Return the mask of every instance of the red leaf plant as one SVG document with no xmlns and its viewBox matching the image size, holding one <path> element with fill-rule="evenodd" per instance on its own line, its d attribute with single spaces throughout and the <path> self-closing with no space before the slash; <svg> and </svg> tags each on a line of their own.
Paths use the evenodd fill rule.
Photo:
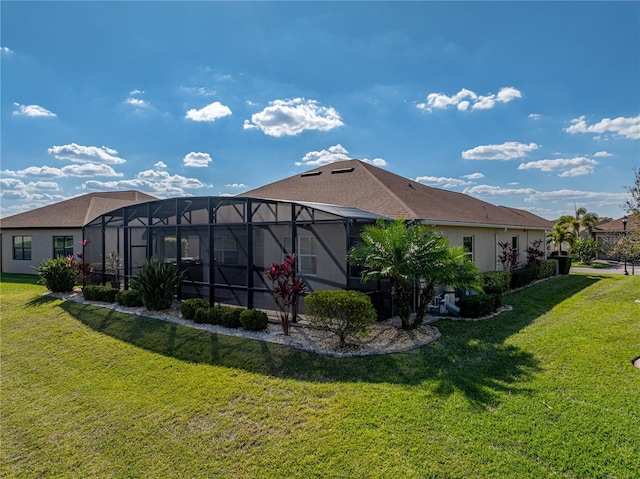
<svg viewBox="0 0 640 479">
<path fill-rule="evenodd" d="M 299 279 L 295 277 L 295 262 L 296 256 L 294 252 L 293 254 L 286 256 L 285 260 L 282 264 L 276 263 L 272 263 L 271 267 L 265 272 L 265 276 L 272 281 L 272 294 L 279 311 L 278 314 L 284 334 L 288 336 L 290 324 L 295 315 L 299 297 L 307 291 L 307 285 L 304 279 Z"/>
</svg>

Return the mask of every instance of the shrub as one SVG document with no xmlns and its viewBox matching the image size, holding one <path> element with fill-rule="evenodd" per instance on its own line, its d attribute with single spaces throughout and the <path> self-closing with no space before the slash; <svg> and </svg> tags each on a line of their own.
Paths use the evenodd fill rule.
<svg viewBox="0 0 640 479">
<path fill-rule="evenodd" d="M 458 305 L 460 308 L 460 315 L 464 317 L 473 318 L 489 315 L 495 310 L 495 298 L 491 295 L 482 293 L 464 297 L 459 300 Z"/>
<path fill-rule="evenodd" d="M 220 324 L 225 327 L 232 328 L 240 328 L 242 325 L 240 320 L 240 316 L 244 309 L 245 308 L 236 308 L 230 307 L 220 306 L 220 308 L 224 308 L 220 319 Z"/>
<path fill-rule="evenodd" d="M 177 267 L 171 264 L 165 262 L 157 258 L 151 258 L 138 272 L 137 279 L 135 283 L 135 289 L 139 295 L 145 307 L 150 310 L 164 310 L 170 307 L 176 293 L 177 288 L 183 279 L 184 273 L 179 271 Z"/>
<path fill-rule="evenodd" d="M 115 302 L 116 298 L 116 294 L 120 291 L 107 286 L 97 285 L 88 285 L 83 287 L 83 295 L 86 300 L 90 301 L 111 302 Z"/>
<path fill-rule="evenodd" d="M 143 303 L 136 290 L 131 289 L 127 290 L 118 291 L 115 297 L 116 302 L 123 306 L 128 307 L 136 307 L 143 306 Z"/>
<path fill-rule="evenodd" d="M 250 331 L 257 331 L 266 329 L 268 324 L 268 317 L 266 313 L 262 311 L 258 310 L 249 309 L 241 312 L 239 318 L 242 325 L 243 329 Z"/>
<path fill-rule="evenodd" d="M 209 309 L 209 303 L 206 299 L 200 298 L 194 298 L 192 299 L 186 299 L 181 302 L 180 308 L 183 318 L 191 320 L 195 319 L 195 314 L 197 309 Z"/>
<path fill-rule="evenodd" d="M 305 304 L 310 323 L 321 327 L 336 334 L 339 339 L 340 347 L 345 347 L 347 337 L 351 336 L 366 335 L 371 324 L 376 322 L 377 315 L 369 297 L 359 291 L 345 290 L 323 290 L 310 293 L 305 299 Z"/>
<path fill-rule="evenodd" d="M 494 306 L 493 307 L 495 311 L 503 305 L 503 292 L 499 286 L 488 286 L 484 288 L 484 293 L 489 295 L 493 298 L 494 302 Z"/>
<path fill-rule="evenodd" d="M 533 281 L 537 278 L 538 274 L 538 270 L 534 268 L 530 268 L 526 267 L 528 268 L 523 268 L 513 271 L 511 277 L 511 289 L 516 289 L 525 286 Z"/>
<path fill-rule="evenodd" d="M 594 239 L 590 238 L 576 238 L 573 245 L 573 252 L 578 255 L 579 258 L 582 263 L 587 265 L 591 263 L 591 261 L 595 259 L 598 253 L 603 253 L 604 251 L 602 247 L 598 241 Z"/>
<path fill-rule="evenodd" d="M 48 289 L 53 292 L 65 292 L 72 291 L 78 279 L 78 275 L 72 258 L 59 256 L 55 258 L 42 260 L 36 270 L 40 277 L 39 283 L 44 285 Z"/>
<path fill-rule="evenodd" d="M 544 260 L 539 262 L 537 274 L 537 279 L 542 279 L 550 277 L 554 275 L 557 262 L 554 260 Z"/>
<path fill-rule="evenodd" d="M 489 271 L 487 272 L 481 273 L 483 285 L 483 289 L 494 286 L 499 287 L 503 293 L 510 289 L 511 279 L 511 273 L 508 271 Z"/>
<path fill-rule="evenodd" d="M 219 324 L 219 322 L 214 322 L 213 309 L 207 306 L 206 308 L 202 307 L 195 309 L 192 320 L 197 323 L 212 324 Z"/>
</svg>

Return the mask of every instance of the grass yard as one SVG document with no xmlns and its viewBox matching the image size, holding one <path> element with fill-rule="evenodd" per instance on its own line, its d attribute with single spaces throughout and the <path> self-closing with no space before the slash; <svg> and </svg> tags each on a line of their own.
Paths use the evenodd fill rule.
<svg viewBox="0 0 640 479">
<path fill-rule="evenodd" d="M 44 289 L 27 276 L 3 275 L 1 287 L 2 381 L 0 472 L 1 477 L 76 478 L 517 478 L 638 478 L 640 469 L 640 372 L 630 362 L 640 354 L 640 295 L 640 276 L 573 275 L 552 279 L 505 297 L 515 310 L 480 323 L 438 321 L 442 340 L 414 351 L 386 356 L 340 359 L 319 357 L 271 344 L 222 336 L 43 296 Z"/>
</svg>

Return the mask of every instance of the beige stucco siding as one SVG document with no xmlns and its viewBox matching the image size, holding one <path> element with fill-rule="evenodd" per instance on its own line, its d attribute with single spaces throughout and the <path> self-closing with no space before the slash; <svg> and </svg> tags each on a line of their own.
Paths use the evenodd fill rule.
<svg viewBox="0 0 640 479">
<path fill-rule="evenodd" d="M 82 251 L 82 247 L 80 243 L 82 239 L 82 233 L 81 229 L 62 229 L 3 229 L 1 235 L 1 243 L 2 273 L 36 274 L 34 267 L 38 266 L 42 260 L 53 257 L 53 236 L 74 236 L 74 254 Z M 13 260 L 13 240 L 14 236 L 30 236 L 32 241 L 31 254 L 31 260 Z"/>
<path fill-rule="evenodd" d="M 498 243 L 507 242 L 511 244 L 513 237 L 518 237 L 519 260 L 522 266 L 526 263 L 526 248 L 530 246 L 532 242 L 541 238 L 543 242 L 539 249 L 545 250 L 544 242 L 545 234 L 544 230 L 533 230 L 518 228 L 492 228 L 448 226 L 436 226 L 435 229 L 442 232 L 447 238 L 451 246 L 462 246 L 464 236 L 473 236 L 473 260 L 481 271 L 501 270 L 502 266 L 498 260 L 498 256 L 502 250 Z"/>
</svg>

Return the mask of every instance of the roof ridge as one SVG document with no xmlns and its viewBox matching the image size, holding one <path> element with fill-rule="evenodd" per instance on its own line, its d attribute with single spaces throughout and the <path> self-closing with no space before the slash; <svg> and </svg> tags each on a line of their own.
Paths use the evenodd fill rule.
<svg viewBox="0 0 640 479">
<path fill-rule="evenodd" d="M 380 185 L 395 198 L 397 202 L 401 204 L 407 211 L 411 212 L 413 218 L 418 216 L 416 212 L 406 204 L 403 200 L 399 198 L 397 194 L 391 189 L 381 180 L 377 176 L 370 168 L 374 168 L 383 172 L 400 177 L 400 175 L 396 175 L 383 169 L 358 159 L 355 159 L 358 163 L 364 166 L 364 168 L 370 176 L 374 178 L 376 182 Z"/>
</svg>

